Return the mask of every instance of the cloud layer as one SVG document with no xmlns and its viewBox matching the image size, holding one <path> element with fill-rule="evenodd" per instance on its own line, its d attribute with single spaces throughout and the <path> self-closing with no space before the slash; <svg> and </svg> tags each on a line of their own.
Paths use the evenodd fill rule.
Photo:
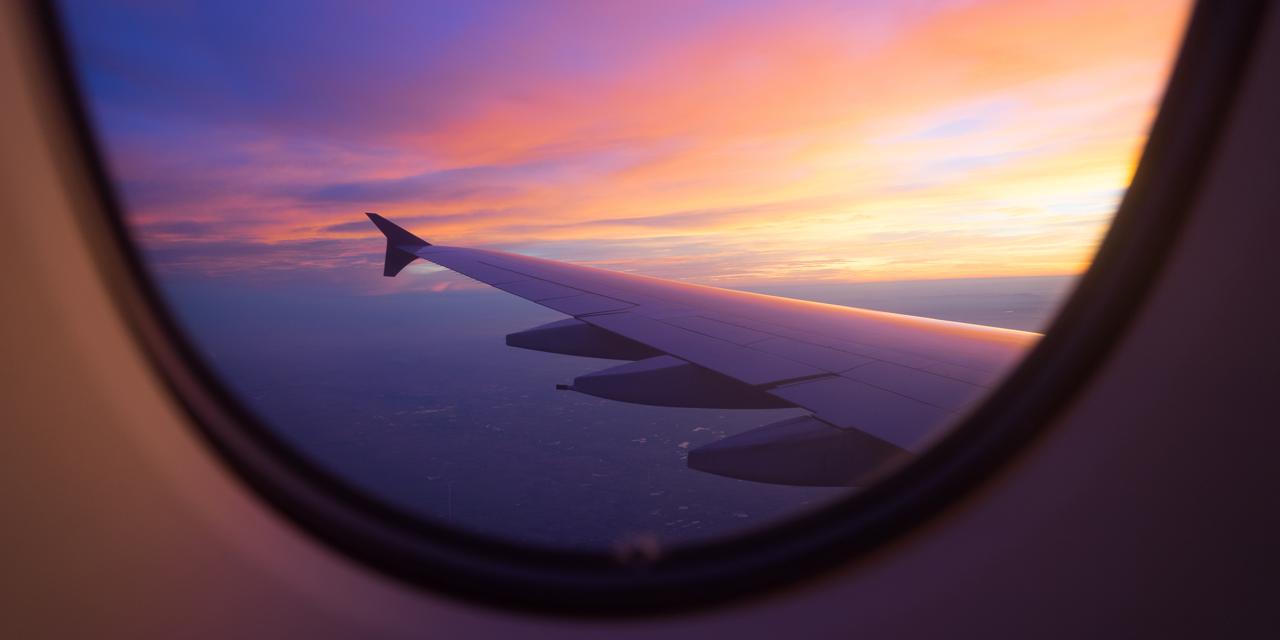
<svg viewBox="0 0 1280 640">
<path fill-rule="evenodd" d="M 874 280 L 1078 272 L 1086 265 L 1130 176 L 1174 54 L 1187 9 L 1185 0 L 1022 2 L 840 2 L 557 3 L 229 3 L 176 4 L 69 2 L 66 11 L 81 76 L 137 236 L 162 273 L 276 283 L 340 282 L 353 287 L 443 286 L 432 276 L 415 285 L 376 282 L 381 243 L 361 212 L 379 211 L 438 243 L 491 246 L 668 277 L 727 284 L 809 280 Z"/>
</svg>

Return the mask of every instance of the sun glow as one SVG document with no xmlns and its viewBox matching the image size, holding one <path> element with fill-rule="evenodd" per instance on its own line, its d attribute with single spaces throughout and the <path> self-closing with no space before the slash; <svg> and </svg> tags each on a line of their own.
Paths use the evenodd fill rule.
<svg viewBox="0 0 1280 640">
<path fill-rule="evenodd" d="M 876 280 L 1077 273 L 1087 265 L 1129 180 L 1160 94 L 1187 11 L 1186 0 L 1135 2 L 804 3 L 707 3 L 659 8 L 646 3 L 496 4 L 481 11 L 419 4 L 410 16 L 317 17 L 306 33 L 241 34 L 254 57 L 226 57 L 214 35 L 175 47 L 177 60 L 156 60 L 156 51 L 98 51 L 116 61 L 134 55 L 143 73 L 88 78 L 100 91 L 112 166 L 121 177 L 132 224 L 161 272 L 219 276 L 296 270 L 361 287 L 406 287 L 422 283 L 373 284 L 362 274 L 380 259 L 378 237 L 360 212 L 379 211 L 437 243 L 501 248 L 653 275 L 728 285 L 791 280 Z M 179 25 L 202 17 L 175 13 Z"/>
</svg>

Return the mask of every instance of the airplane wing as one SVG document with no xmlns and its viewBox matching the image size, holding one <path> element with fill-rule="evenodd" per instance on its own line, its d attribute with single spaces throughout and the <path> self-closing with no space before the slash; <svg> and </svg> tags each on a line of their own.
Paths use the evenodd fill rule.
<svg viewBox="0 0 1280 640">
<path fill-rule="evenodd" d="M 604 398 L 649 405 L 718 408 L 803 408 L 811 414 L 770 424 L 690 451 L 690 468 L 755 481 L 808 486 L 855 486 L 889 465 L 922 450 L 948 420 L 988 389 L 1013 362 L 1039 338 L 1039 334 L 721 289 L 495 251 L 432 245 L 372 212 L 368 216 L 388 238 L 384 275 L 393 276 L 418 257 L 571 317 L 507 336 L 508 345 L 542 351 L 630 361 L 580 378 L 565 388 Z"/>
</svg>

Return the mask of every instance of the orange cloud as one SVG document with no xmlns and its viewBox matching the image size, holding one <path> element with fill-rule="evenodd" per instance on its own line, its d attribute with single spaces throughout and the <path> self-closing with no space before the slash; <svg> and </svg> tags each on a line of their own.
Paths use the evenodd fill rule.
<svg viewBox="0 0 1280 640">
<path fill-rule="evenodd" d="M 325 238 L 378 245 L 375 231 L 350 224 L 366 209 L 404 220 L 434 242 L 500 246 L 657 275 L 731 284 L 790 279 L 862 280 L 1073 273 L 1084 269 L 1130 176 L 1165 80 L 1188 8 L 1186 0 L 1148 0 L 1141 2 L 978 2 L 880 15 L 846 2 L 745 10 L 661 37 L 631 36 L 628 25 L 652 19 L 653 7 L 593 7 L 576 16 L 590 51 L 606 52 L 603 73 L 588 56 L 560 65 L 572 20 L 490 25 L 492 54 L 457 85 L 426 87 L 406 76 L 406 104 L 424 94 L 461 105 L 416 127 L 406 125 L 362 148 L 319 140 L 308 150 L 286 136 L 255 135 L 235 148 L 246 159 L 209 176 L 204 197 L 170 202 L 138 197 L 134 222 L 158 244 L 182 239 L 161 231 L 176 220 L 224 227 L 225 239 L 277 244 Z M 137 152 L 132 179 L 163 183 L 173 167 L 143 160 Z M 623 44 L 610 48 L 611 29 Z"/>
</svg>

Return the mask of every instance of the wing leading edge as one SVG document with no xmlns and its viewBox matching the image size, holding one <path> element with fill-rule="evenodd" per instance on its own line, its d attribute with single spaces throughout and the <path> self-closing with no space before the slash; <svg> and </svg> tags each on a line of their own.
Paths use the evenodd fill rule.
<svg viewBox="0 0 1280 640">
<path fill-rule="evenodd" d="M 771 483 L 814 486 L 856 486 L 924 448 L 946 423 L 989 388 L 1039 338 L 1038 334 L 734 291 L 588 267 L 496 251 L 431 245 L 378 215 L 367 214 L 387 238 L 385 276 L 393 276 L 418 257 L 572 317 L 507 336 L 508 345 L 541 351 L 633 361 L 579 378 L 565 388 L 614 400 L 664 406 L 723 408 L 802 407 L 812 414 L 771 424 L 690 451 L 689 467 L 726 476 Z"/>
</svg>

